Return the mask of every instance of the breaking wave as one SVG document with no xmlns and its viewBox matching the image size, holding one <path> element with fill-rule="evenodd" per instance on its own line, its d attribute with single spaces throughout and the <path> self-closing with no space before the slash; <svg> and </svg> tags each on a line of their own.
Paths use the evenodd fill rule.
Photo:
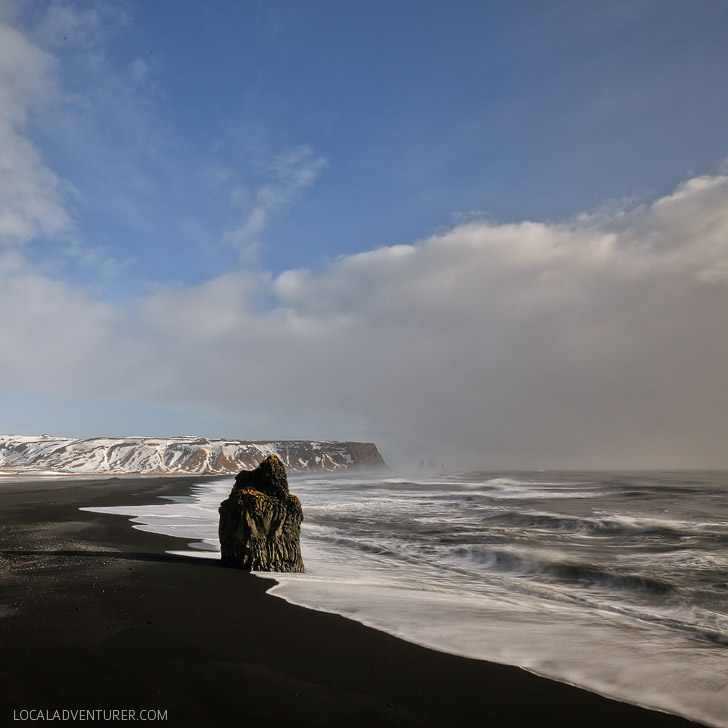
<svg viewBox="0 0 728 728">
<path fill-rule="evenodd" d="M 728 728 L 728 682 L 724 679 L 728 636 L 728 473 L 485 473 L 404 476 L 349 474 L 335 479 L 318 475 L 291 477 L 291 489 L 303 503 L 302 548 L 307 571 L 297 575 L 276 574 L 271 593 L 300 605 L 340 614 L 423 645 L 465 656 L 508 663 L 626 700 L 691 717 L 708 725 Z M 194 503 L 173 503 L 165 516 L 142 510 L 136 527 L 199 538 L 196 556 L 216 556 L 217 504 L 228 493 L 228 481 L 197 487 Z"/>
</svg>

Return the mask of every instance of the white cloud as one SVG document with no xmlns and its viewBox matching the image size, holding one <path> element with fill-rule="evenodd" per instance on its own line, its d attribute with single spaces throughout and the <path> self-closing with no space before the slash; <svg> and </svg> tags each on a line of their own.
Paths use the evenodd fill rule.
<svg viewBox="0 0 728 728">
<path fill-rule="evenodd" d="M 7 24 L 0 22 L 0 244 L 22 244 L 39 236 L 56 236 L 68 230 L 71 224 L 64 202 L 64 185 L 58 177 L 44 162 L 40 153 L 26 134 L 29 113 L 55 94 L 54 76 L 55 64 L 54 58 L 31 43 L 21 34 Z"/>
<path fill-rule="evenodd" d="M 76 3 L 63 0 L 52 0 L 44 11 L 38 30 L 38 35 L 47 46 L 54 47 L 71 45 L 86 48 L 98 47 L 104 38 L 126 26 L 131 20 L 118 3 L 113 3 L 106 0 L 94 0 L 93 4 L 83 7 Z"/>
<path fill-rule="evenodd" d="M 17 259 L 7 266 L 0 265 L 0 308 L 4 313 L 0 323 L 0 339 L 3 345 L 0 360 L 0 379 L 11 393 L 18 391 L 83 395 L 84 391 L 96 393 L 113 388 L 115 380 L 134 360 L 130 350 L 124 351 L 122 313 L 111 306 L 97 301 L 82 292 L 73 290 L 69 285 L 31 272 Z"/>
<path fill-rule="evenodd" d="M 470 222 L 412 245 L 388 247 L 345 257 L 321 269 L 287 271 L 273 279 L 267 273 L 231 273 L 198 286 L 159 293 L 143 301 L 134 317 L 58 282 L 30 274 L 10 258 L 0 269 L 0 307 L 14 312 L 0 322 L 4 351 L 0 376 L 7 387 L 27 386 L 86 396 L 108 394 L 189 409 L 239 424 L 240 436 L 375 438 L 394 462 L 415 462 L 424 456 L 446 461 L 451 467 L 481 465 L 495 467 L 724 465 L 728 420 L 728 276 L 728 176 L 693 179 L 651 206 L 558 224 Z"/>
<path fill-rule="evenodd" d="M 252 194 L 240 186 L 233 187 L 231 194 L 231 203 L 243 209 L 243 215 L 238 225 L 224 234 L 224 242 L 244 251 L 256 248 L 260 243 L 260 236 L 274 218 L 285 213 L 315 181 L 321 172 L 327 165 L 327 161 L 322 157 L 317 157 L 309 147 L 304 146 L 282 152 L 273 160 L 269 170 L 270 181 L 260 187 Z"/>
<path fill-rule="evenodd" d="M 32 114 L 33 126 L 15 124 L 14 131 L 36 151 L 35 160 L 43 172 L 47 200 L 56 201 L 55 218 L 50 217 L 45 227 L 31 225 L 34 217 L 24 209 L 15 216 L 24 220 L 26 241 L 38 236 L 55 237 L 71 228 L 68 210 L 80 221 L 102 217 L 113 221 L 109 233 L 90 241 L 82 226 L 74 230 L 73 240 L 54 249 L 66 265 L 76 254 L 81 257 L 72 264 L 86 265 L 89 261 L 85 249 L 93 246 L 97 263 L 108 271 L 116 263 L 103 260 L 102 248 L 116 247 L 122 231 L 131 229 L 140 238 L 149 234 L 152 217 L 169 179 L 180 170 L 166 153 L 165 141 L 154 121 L 154 67 L 148 58 L 124 57 L 113 37 L 132 22 L 120 4 L 104 0 L 88 4 L 62 0 L 49 0 L 31 12 L 18 13 L 17 25 L 23 32 L 5 27 L 23 47 L 23 53 L 11 52 L 12 76 L 16 68 L 33 69 L 40 88 L 31 101 L 23 100 L 23 112 Z M 51 171 L 39 154 L 38 143 L 53 156 L 57 174 Z M 28 64 L 27 56 L 42 58 L 43 63 Z M 22 168 L 13 161 L 13 175 Z M 13 88 L 0 79 L 2 88 Z M 126 257 L 116 249 L 116 257 Z M 22 151 L 20 143 L 13 146 Z"/>
<path fill-rule="evenodd" d="M 147 81 L 149 73 L 149 68 L 147 63 L 141 59 L 136 59 L 131 63 L 130 68 L 131 76 L 134 82 L 138 84 L 143 84 Z"/>
</svg>

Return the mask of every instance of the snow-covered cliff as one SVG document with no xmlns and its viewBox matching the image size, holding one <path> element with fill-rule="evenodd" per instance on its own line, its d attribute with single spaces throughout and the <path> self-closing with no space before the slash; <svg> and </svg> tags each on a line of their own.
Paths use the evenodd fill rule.
<svg viewBox="0 0 728 728">
<path fill-rule="evenodd" d="M 196 437 L 155 438 L 151 437 L 100 438 L 78 439 L 50 436 L 0 435 L 0 475 L 19 474 L 25 475 L 50 473 L 71 474 L 228 474 L 255 467 L 266 455 L 277 454 L 291 472 L 323 470 L 328 471 L 386 467 L 374 443 L 318 441 L 245 441 Z"/>
</svg>

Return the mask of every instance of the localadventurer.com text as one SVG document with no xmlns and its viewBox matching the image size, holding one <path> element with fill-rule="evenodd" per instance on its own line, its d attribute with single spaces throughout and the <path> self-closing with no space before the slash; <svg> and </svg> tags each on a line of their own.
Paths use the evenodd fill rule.
<svg viewBox="0 0 728 728">
<path fill-rule="evenodd" d="M 13 710 L 13 720 L 18 721 L 138 721 L 167 721 L 167 710 L 100 709 L 67 709 L 57 710 L 32 709 L 28 710 Z"/>
</svg>

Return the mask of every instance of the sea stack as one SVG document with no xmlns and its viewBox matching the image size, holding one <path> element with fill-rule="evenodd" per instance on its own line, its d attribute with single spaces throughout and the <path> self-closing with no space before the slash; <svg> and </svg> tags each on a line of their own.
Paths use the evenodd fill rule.
<svg viewBox="0 0 728 728">
<path fill-rule="evenodd" d="M 223 565 L 248 570 L 290 572 L 304 572 L 300 546 L 300 525 L 303 518 L 301 503 L 297 497 L 289 493 L 286 471 L 280 459 L 275 455 L 270 455 L 262 461 L 256 469 L 239 472 L 229 497 L 220 504 L 219 534 Z"/>
</svg>

